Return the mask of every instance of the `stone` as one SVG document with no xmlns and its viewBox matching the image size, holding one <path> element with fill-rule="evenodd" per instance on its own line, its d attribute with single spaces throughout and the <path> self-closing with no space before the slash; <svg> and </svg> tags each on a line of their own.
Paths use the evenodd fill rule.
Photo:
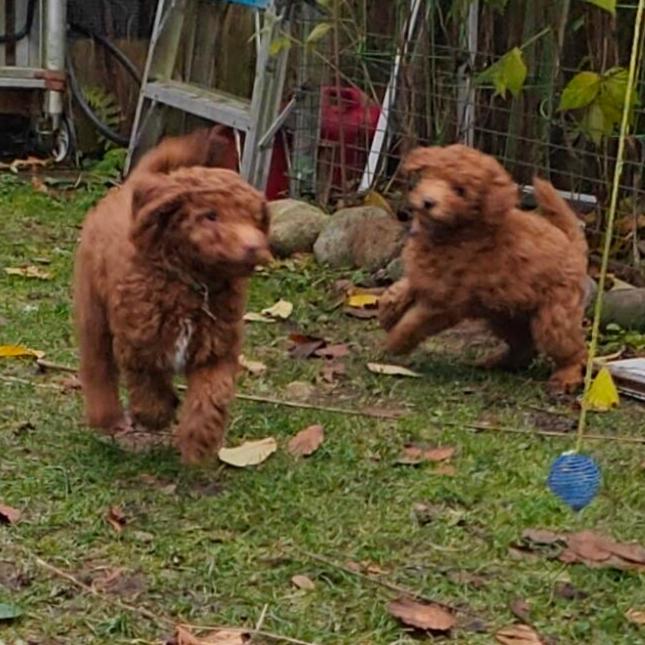
<svg viewBox="0 0 645 645">
<path fill-rule="evenodd" d="M 632 330 L 641 332 L 645 332 L 645 288 L 634 288 L 632 289 L 618 289 L 612 290 L 604 294 L 601 321 L 603 326 L 613 323 L 618 325 L 625 330 Z"/>
<path fill-rule="evenodd" d="M 404 272 L 404 268 L 402 258 L 399 256 L 389 262 L 385 268 L 386 277 L 393 282 L 399 281 L 403 276 Z"/>
<path fill-rule="evenodd" d="M 271 218 L 271 224 L 269 236 L 270 245 L 273 253 L 279 257 L 287 257 L 296 253 L 310 253 L 317 238 L 329 218 L 323 211 L 314 206 L 307 203 L 292 199 L 284 199 L 269 203 L 269 210 Z"/>
<path fill-rule="evenodd" d="M 404 237 L 404 226 L 383 209 L 372 206 L 360 206 L 340 210 L 330 217 L 314 245 L 314 253 L 317 261 L 335 268 L 346 267 L 364 268 L 370 270 L 374 270 L 384 266 L 400 251 Z"/>
</svg>

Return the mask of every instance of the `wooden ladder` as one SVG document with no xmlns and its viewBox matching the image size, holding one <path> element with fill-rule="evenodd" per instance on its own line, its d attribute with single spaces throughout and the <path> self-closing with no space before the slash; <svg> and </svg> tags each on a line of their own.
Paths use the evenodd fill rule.
<svg viewBox="0 0 645 645">
<path fill-rule="evenodd" d="M 251 98 L 247 99 L 216 90 L 171 80 L 181 43 L 184 18 L 195 14 L 196 0 L 158 0 L 156 13 L 126 161 L 126 174 L 142 153 L 157 143 L 163 126 L 163 107 L 168 107 L 230 127 L 244 135 L 240 172 L 246 180 L 260 190 L 265 190 L 268 177 L 273 143 L 284 89 L 288 48 L 282 47 L 273 55 L 271 48 L 279 34 L 288 35 L 291 16 L 292 2 L 276 0 L 210 0 L 225 3 L 243 5 L 256 14 L 256 61 L 255 78 Z"/>
</svg>

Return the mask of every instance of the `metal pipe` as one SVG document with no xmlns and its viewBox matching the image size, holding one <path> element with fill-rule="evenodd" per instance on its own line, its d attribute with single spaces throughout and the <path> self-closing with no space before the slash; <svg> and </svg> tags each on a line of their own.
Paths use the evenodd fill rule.
<svg viewBox="0 0 645 645">
<path fill-rule="evenodd" d="M 66 26 L 67 0 L 47 0 L 46 15 L 46 27 L 45 66 L 46 70 L 61 73 L 65 72 Z M 45 113 L 51 117 L 54 131 L 59 127 L 61 118 L 64 111 L 63 92 L 55 90 L 48 90 L 45 95 Z"/>
</svg>

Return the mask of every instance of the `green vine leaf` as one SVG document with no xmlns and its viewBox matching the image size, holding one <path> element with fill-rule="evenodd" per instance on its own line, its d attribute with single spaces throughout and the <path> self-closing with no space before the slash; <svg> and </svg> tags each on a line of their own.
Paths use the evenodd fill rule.
<svg viewBox="0 0 645 645">
<path fill-rule="evenodd" d="M 579 128 L 586 135 L 598 146 L 604 136 L 611 136 L 622 121 L 623 113 L 626 101 L 628 101 L 629 117 L 629 122 L 633 122 L 635 106 L 639 105 L 639 99 L 635 88 L 628 99 L 627 94 L 628 71 L 621 67 L 613 67 L 602 75 L 588 71 L 579 73 L 568 83 L 563 92 L 560 103 L 559 110 L 580 110 Z"/>
<path fill-rule="evenodd" d="M 614 17 L 616 13 L 616 0 L 584 0 L 588 3 L 596 6 L 608 12 Z"/>
<path fill-rule="evenodd" d="M 599 93 L 601 80 L 600 75 L 594 72 L 584 71 L 579 73 L 571 79 L 563 91 L 558 109 L 561 111 L 566 110 L 579 109 L 588 106 L 595 100 Z"/>
<path fill-rule="evenodd" d="M 291 42 L 289 38 L 285 36 L 278 36 L 271 42 L 269 50 L 270 56 L 276 56 L 281 52 L 290 48 L 291 46 Z"/>
<path fill-rule="evenodd" d="M 495 88 L 495 94 L 506 98 L 506 91 L 509 90 L 514 97 L 518 96 L 522 90 L 527 74 L 527 68 L 523 58 L 523 54 L 521 48 L 515 47 L 509 51 L 501 58 L 485 70 L 476 78 L 476 82 L 481 83 L 492 83 Z"/>
<path fill-rule="evenodd" d="M 307 45 L 312 45 L 320 40 L 325 37 L 332 27 L 332 24 L 328 22 L 321 22 L 314 27 L 307 37 L 305 41 Z"/>
</svg>

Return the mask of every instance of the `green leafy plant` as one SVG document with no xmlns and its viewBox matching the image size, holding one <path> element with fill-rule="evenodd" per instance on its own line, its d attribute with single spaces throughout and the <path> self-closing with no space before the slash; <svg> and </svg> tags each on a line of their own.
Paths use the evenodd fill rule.
<svg viewBox="0 0 645 645">
<path fill-rule="evenodd" d="M 111 93 L 98 86 L 83 86 L 82 91 L 85 99 L 92 110 L 101 121 L 113 130 L 117 130 L 124 119 L 124 117 L 116 97 Z M 116 145 L 101 135 L 98 135 L 99 142 L 105 150 L 109 150 Z"/>
<path fill-rule="evenodd" d="M 583 0 L 586 2 L 601 8 L 613 15 L 615 15 L 616 11 L 616 0 Z"/>
<path fill-rule="evenodd" d="M 596 145 L 600 144 L 602 137 L 612 135 L 616 127 L 620 124 L 627 96 L 627 81 L 628 73 L 626 69 L 621 67 L 615 67 L 602 74 L 590 71 L 582 71 L 575 75 L 568 83 L 562 93 L 558 110 L 562 112 L 567 111 L 578 111 L 578 126 L 583 134 L 589 137 Z M 633 118 L 634 107 L 640 103 L 635 90 L 629 98 L 630 122 Z"/>
<path fill-rule="evenodd" d="M 522 50 L 516 46 L 477 76 L 476 82 L 480 84 L 492 84 L 495 89 L 495 94 L 505 98 L 507 90 L 515 97 L 519 95 L 523 88 L 527 74 L 527 67 L 524 61 Z"/>
</svg>

